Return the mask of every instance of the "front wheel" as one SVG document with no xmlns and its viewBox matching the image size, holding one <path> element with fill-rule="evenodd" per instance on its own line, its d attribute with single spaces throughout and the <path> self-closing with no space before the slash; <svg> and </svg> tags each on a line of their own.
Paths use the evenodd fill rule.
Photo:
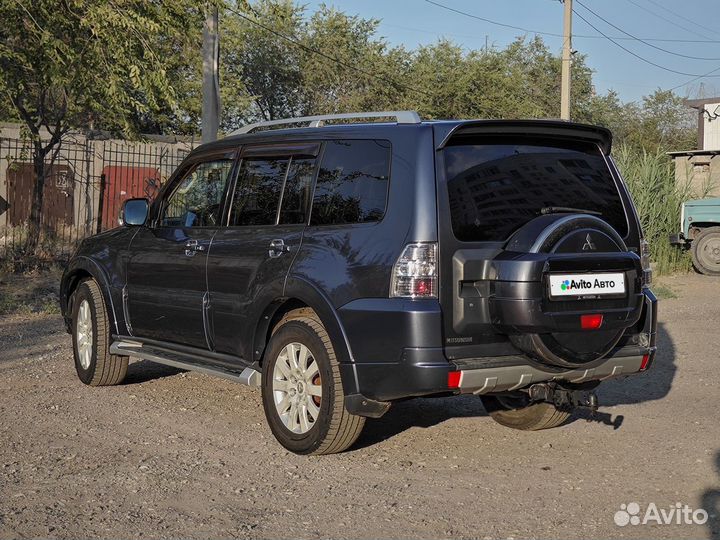
<svg viewBox="0 0 720 540">
<path fill-rule="evenodd" d="M 83 383 L 92 386 L 103 386 L 120 384 L 124 379 L 127 373 L 129 358 L 125 356 L 114 355 L 109 353 L 110 340 L 110 320 L 99 285 L 92 278 L 82 282 L 74 293 L 72 307 L 72 331 L 73 347 L 76 371 L 79 378 Z"/>
<path fill-rule="evenodd" d="M 553 404 L 545 402 L 529 402 L 527 396 L 500 395 L 496 396 L 482 396 L 483 405 L 491 417 L 500 424 L 514 429 L 532 431 L 552 428 L 562 425 L 567 421 L 571 414 L 569 410 L 560 409 Z"/>
<path fill-rule="evenodd" d="M 720 227 L 712 227 L 702 230 L 693 240 L 691 248 L 693 263 L 696 270 L 702 274 L 714 276 L 720 276 Z"/>
<path fill-rule="evenodd" d="M 344 396 L 338 364 L 331 342 L 323 326 L 311 310 L 297 310 L 285 316 L 276 327 L 267 348 L 262 379 L 262 398 L 267 421 L 276 439 L 287 449 L 298 454 L 326 454 L 342 452 L 353 444 L 360 434 L 366 418 L 350 414 L 344 407 Z"/>
</svg>

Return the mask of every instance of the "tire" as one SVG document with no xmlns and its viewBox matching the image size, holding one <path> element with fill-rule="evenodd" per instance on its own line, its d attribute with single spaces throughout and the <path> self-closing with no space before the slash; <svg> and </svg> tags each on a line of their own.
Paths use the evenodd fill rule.
<svg viewBox="0 0 720 540">
<path fill-rule="evenodd" d="M 326 331 L 312 310 L 302 309 L 288 313 L 275 327 L 266 352 L 262 375 L 262 399 L 267 420 L 273 434 L 285 448 L 297 454 L 310 455 L 330 454 L 344 451 L 356 441 L 364 426 L 365 418 L 351 414 L 344 408 L 344 396 L 338 363 L 332 344 Z M 305 368 L 303 372 L 303 352 L 305 356 Z"/>
<path fill-rule="evenodd" d="M 498 423 L 506 427 L 520 430 L 533 431 L 557 427 L 565 423 L 571 415 L 571 411 L 559 409 L 554 404 L 543 402 L 527 403 L 526 398 L 515 398 L 503 396 L 482 396 L 483 405 L 491 417 Z"/>
<path fill-rule="evenodd" d="M 562 298 L 557 303 L 550 299 L 550 287 L 545 285 L 550 279 L 550 274 L 569 270 L 568 263 L 577 273 L 607 271 L 611 268 L 627 268 L 635 263 L 628 259 L 628 249 L 620 234 L 608 223 L 599 217 L 580 213 L 553 213 L 534 218 L 515 231 L 504 247 L 505 251 L 539 255 L 547 258 L 543 270 L 532 271 L 533 277 L 528 277 L 526 263 L 508 264 L 505 280 L 506 286 L 514 282 L 516 287 L 497 297 L 495 302 L 491 302 L 489 314 L 498 329 L 506 334 L 513 345 L 534 359 L 549 366 L 574 369 L 581 367 L 589 367 L 603 358 L 616 346 L 625 332 L 641 315 L 641 306 L 635 294 L 628 294 L 624 298 L 602 299 L 599 303 L 592 299 L 582 299 L 577 290 L 577 300 Z M 623 322 L 615 321 L 589 332 L 568 321 L 576 321 L 571 312 L 602 313 L 607 311 L 606 320 L 610 318 L 614 309 L 625 309 L 629 313 Z M 538 309 L 523 310 L 523 316 L 516 310 L 521 300 L 525 302 L 529 300 L 543 306 L 559 322 L 554 328 L 547 323 L 547 314 Z M 608 260 L 617 257 L 616 264 L 601 263 L 592 257 L 588 257 L 589 252 L 603 253 Z M 534 292 L 519 285 L 528 281 L 540 281 L 543 285 Z M 574 263 L 563 262 L 555 257 L 572 256 Z"/>
<path fill-rule="evenodd" d="M 129 358 L 124 356 L 113 355 L 109 353 L 110 340 L 110 322 L 102 294 L 98 285 L 93 279 L 87 279 L 80 284 L 73 296 L 72 309 L 72 337 L 75 366 L 79 379 L 85 384 L 91 386 L 105 386 L 121 384 L 127 373 Z M 87 349 L 84 345 L 89 341 Z"/>
<path fill-rule="evenodd" d="M 713 276 L 720 276 L 720 227 L 712 227 L 704 229 L 693 239 L 691 249 L 693 265 L 697 271 L 703 274 Z"/>
</svg>

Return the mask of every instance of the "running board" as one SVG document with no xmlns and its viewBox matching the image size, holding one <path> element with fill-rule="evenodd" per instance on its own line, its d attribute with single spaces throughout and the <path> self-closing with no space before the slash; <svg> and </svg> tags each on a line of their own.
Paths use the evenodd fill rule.
<svg viewBox="0 0 720 540">
<path fill-rule="evenodd" d="M 259 387 L 261 383 L 261 373 L 250 367 L 246 367 L 240 372 L 213 365 L 201 364 L 189 355 L 163 350 L 134 341 L 125 340 L 113 342 L 110 347 L 110 353 L 123 356 L 130 356 L 180 369 L 198 372 L 222 378 L 250 386 Z"/>
</svg>

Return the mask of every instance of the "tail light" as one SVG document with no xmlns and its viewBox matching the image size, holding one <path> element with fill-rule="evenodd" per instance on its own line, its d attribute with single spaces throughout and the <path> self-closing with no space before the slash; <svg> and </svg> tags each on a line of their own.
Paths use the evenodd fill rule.
<svg viewBox="0 0 720 540">
<path fill-rule="evenodd" d="M 643 285 L 648 286 L 652 283 L 652 274 L 650 256 L 650 244 L 644 239 L 640 239 L 640 247 L 639 251 L 643 273 Z"/>
<path fill-rule="evenodd" d="M 390 292 L 390 297 L 417 298 L 437 298 L 437 243 L 413 243 L 406 246 L 393 268 Z"/>
</svg>

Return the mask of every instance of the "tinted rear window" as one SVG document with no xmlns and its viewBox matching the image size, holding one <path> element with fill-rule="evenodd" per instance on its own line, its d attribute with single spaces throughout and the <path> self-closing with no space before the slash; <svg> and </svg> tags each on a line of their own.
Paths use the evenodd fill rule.
<svg viewBox="0 0 720 540">
<path fill-rule="evenodd" d="M 379 140 L 335 140 L 327 142 L 319 171 L 314 194 L 310 225 L 323 225 L 357 223 L 380 221 L 385 211 L 387 197 L 391 157 L 390 142 Z"/>
<path fill-rule="evenodd" d="M 544 207 L 567 207 L 600 212 L 600 217 L 609 223 L 624 237 L 627 233 L 627 223 L 622 203 L 615 183 L 600 151 L 595 146 L 572 143 L 493 138 L 492 142 L 474 139 L 471 143 L 448 146 L 443 149 L 453 232 L 460 241 L 505 241 L 516 230 L 531 219 L 540 215 Z"/>
</svg>

